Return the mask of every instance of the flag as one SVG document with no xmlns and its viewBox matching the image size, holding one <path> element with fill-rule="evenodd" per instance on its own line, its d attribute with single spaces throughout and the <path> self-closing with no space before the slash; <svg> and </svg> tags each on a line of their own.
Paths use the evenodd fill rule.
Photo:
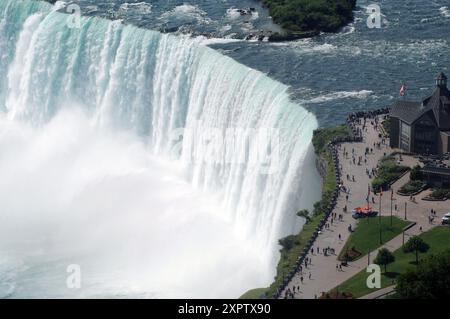
<svg viewBox="0 0 450 319">
<path fill-rule="evenodd" d="M 406 87 L 403 83 L 400 89 L 400 96 L 405 96 L 406 94 Z"/>
</svg>

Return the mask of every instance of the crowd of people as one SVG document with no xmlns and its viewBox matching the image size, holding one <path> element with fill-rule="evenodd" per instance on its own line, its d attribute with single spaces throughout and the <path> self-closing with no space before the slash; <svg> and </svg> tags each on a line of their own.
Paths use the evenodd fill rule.
<svg viewBox="0 0 450 319">
<path fill-rule="evenodd" d="M 376 111 L 368 112 L 360 112 L 350 115 L 347 120 L 347 124 L 351 129 L 353 133 L 353 138 L 338 138 L 333 140 L 328 146 L 333 162 L 336 173 L 336 177 L 337 187 L 333 194 L 330 204 L 312 239 L 308 244 L 303 253 L 299 258 L 293 270 L 285 280 L 273 297 L 277 298 L 281 297 L 286 298 L 295 298 L 296 294 L 301 294 L 301 286 L 292 285 L 292 280 L 296 274 L 299 278 L 301 284 L 305 281 L 304 273 L 312 264 L 312 258 L 307 255 L 313 256 L 315 250 L 317 254 L 321 253 L 325 256 L 335 255 L 335 249 L 331 247 L 314 247 L 315 240 L 322 231 L 329 229 L 337 221 L 343 221 L 343 214 L 338 214 L 333 211 L 336 206 L 338 196 L 344 192 L 347 202 L 351 193 L 349 185 L 344 184 L 342 177 L 343 166 L 339 161 L 339 153 L 343 154 L 345 159 L 349 159 L 350 165 L 358 165 L 367 164 L 367 157 L 375 151 L 371 148 L 366 149 L 365 155 L 357 155 L 355 149 L 348 150 L 340 144 L 347 142 L 359 142 L 363 141 L 363 130 L 367 131 L 368 120 L 376 129 L 379 125 L 377 115 L 389 113 L 388 108 Z M 346 182 L 358 182 L 354 175 L 346 174 Z M 376 173 L 376 167 L 366 171 L 372 178 Z M 343 264 L 336 264 L 336 271 L 342 271 Z M 386 142 L 382 141 L 380 145 L 376 144 L 372 147 L 379 148 Z M 339 240 L 343 240 L 341 234 L 337 234 Z M 347 204 L 344 208 L 344 213 L 347 212 Z M 311 280 L 311 272 L 307 278 Z M 352 231 L 351 224 L 348 229 Z M 280 295 L 284 290 L 284 296 Z"/>
</svg>

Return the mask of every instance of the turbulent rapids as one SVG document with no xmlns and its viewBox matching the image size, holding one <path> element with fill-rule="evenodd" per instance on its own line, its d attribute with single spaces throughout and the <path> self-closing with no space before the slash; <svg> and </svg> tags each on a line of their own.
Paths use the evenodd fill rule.
<svg viewBox="0 0 450 319">
<path fill-rule="evenodd" d="M 302 227 L 294 213 L 299 209 L 312 206 L 321 183 L 315 173 L 310 141 L 317 123 L 313 115 L 289 100 L 286 87 L 261 73 L 241 65 L 192 39 L 170 36 L 99 18 L 84 18 L 74 22 L 73 17 L 44 2 L 32 1 L 0 0 L 0 236 L 0 297 L 89 297 L 93 296 L 192 297 L 237 297 L 247 289 L 271 284 L 278 255 L 277 239 Z M 80 289 L 67 289 L 67 266 L 80 265 L 82 277 Z M 270 140 L 270 150 L 263 150 L 246 139 L 252 134 L 265 141 Z"/>
</svg>

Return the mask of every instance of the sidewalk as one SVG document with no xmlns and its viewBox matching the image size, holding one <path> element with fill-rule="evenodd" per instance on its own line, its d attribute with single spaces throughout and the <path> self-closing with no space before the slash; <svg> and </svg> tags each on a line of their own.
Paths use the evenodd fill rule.
<svg viewBox="0 0 450 319">
<path fill-rule="evenodd" d="M 311 264 L 303 268 L 302 273 L 297 273 L 282 293 L 280 298 L 284 298 L 287 289 L 293 290 L 295 285 L 295 298 L 308 299 L 320 297 L 323 292 L 327 292 L 345 281 L 367 267 L 368 261 L 367 255 L 339 269 L 340 262 L 337 258 L 350 235 L 348 228 L 350 224 L 354 230 L 357 221 L 352 218 L 351 213 L 352 208 L 365 205 L 369 185 L 372 181 L 367 174 L 366 169 L 370 171 L 375 168 L 382 157 L 396 151 L 383 144 L 380 148 L 374 147 L 374 143 L 382 142 L 378 136 L 379 132 L 368 118 L 366 127 L 367 131 L 363 131 L 364 142 L 360 143 L 344 143 L 339 146 L 339 158 L 344 184 L 349 190 L 349 194 L 340 193 L 336 207 L 332 213 L 343 214 L 343 221 L 333 221 L 329 229 L 325 229 L 318 237 L 314 246 L 314 253 L 310 252 L 307 257 L 311 259 Z M 405 202 L 407 206 L 407 219 L 418 224 L 407 231 L 405 242 L 411 236 L 420 234 L 420 226 L 425 231 L 436 226 L 449 204 L 445 202 L 433 203 L 421 201 L 417 195 L 417 203 L 410 202 L 409 197 L 397 196 L 395 192 L 410 179 L 408 173 L 391 186 L 394 190 L 394 198 L 392 203 L 393 215 L 404 219 Z M 390 216 L 391 208 L 390 193 L 386 193 L 382 198 L 381 209 L 382 216 Z M 402 247 L 402 236 L 401 234 L 382 246 L 392 251 Z M 438 211 L 438 216 L 433 225 L 429 224 L 428 215 L 432 207 Z M 417 161 L 414 157 L 403 156 L 403 164 L 410 166 L 416 165 Z M 322 249 L 327 247 L 334 248 L 336 254 L 326 256 L 322 255 Z M 370 203 L 374 209 L 379 210 L 379 197 L 374 197 L 376 203 L 372 203 L 372 193 L 370 194 Z M 364 156 L 366 147 L 373 149 L 373 153 Z M 370 262 L 376 257 L 377 251 L 371 252 Z M 358 158 L 362 156 L 362 165 L 358 165 Z M 346 204 L 348 213 L 344 213 L 343 209 Z M 348 155 L 344 156 L 344 148 Z M 353 156 L 357 160 L 353 164 Z M 351 179 L 347 181 L 347 173 Z M 364 164 L 364 158 L 368 160 Z M 348 194 L 348 201 L 345 199 Z M 300 291 L 296 288 L 300 286 Z"/>
<path fill-rule="evenodd" d="M 386 287 L 364 296 L 357 299 L 378 299 L 387 295 L 395 291 L 395 287 L 393 284 L 392 286 Z"/>
</svg>

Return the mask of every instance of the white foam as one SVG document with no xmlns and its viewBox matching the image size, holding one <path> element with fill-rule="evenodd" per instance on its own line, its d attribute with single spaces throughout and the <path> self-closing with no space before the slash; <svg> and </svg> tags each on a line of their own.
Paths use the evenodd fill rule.
<svg viewBox="0 0 450 319">
<path fill-rule="evenodd" d="M 120 5 L 119 9 L 119 13 L 131 13 L 148 14 L 152 12 L 152 5 L 148 3 L 144 2 L 139 2 L 137 3 L 124 3 Z"/>
<path fill-rule="evenodd" d="M 170 21 L 173 19 L 186 19 L 192 22 L 195 22 L 203 24 L 210 24 L 214 22 L 208 17 L 207 13 L 196 5 L 186 4 L 177 6 L 168 12 L 163 13 L 159 19 L 166 21 Z"/>
<path fill-rule="evenodd" d="M 442 6 L 444 7 L 439 8 L 440 13 L 442 16 L 447 18 L 450 17 L 450 11 L 448 7 L 446 6 Z"/>
<path fill-rule="evenodd" d="M 229 20 L 240 20 L 242 19 L 249 20 L 247 19 L 256 20 L 259 18 L 259 13 L 256 11 L 248 11 L 248 13 L 246 14 L 241 14 L 241 11 L 239 11 L 244 9 L 232 8 L 234 7 L 227 9 L 226 14 L 226 18 Z"/>
<path fill-rule="evenodd" d="M 349 98 L 358 99 L 365 99 L 369 97 L 369 96 L 373 94 L 373 91 L 367 90 L 362 90 L 360 91 L 342 91 L 329 93 L 307 100 L 308 103 L 321 103 L 336 100 Z"/>
<path fill-rule="evenodd" d="M 42 15 L 11 15 L 9 9 L 19 3 L 15 0 L 0 1 L 0 18 L 13 27 L 14 36 L 0 32 L 0 42 L 13 41 L 6 52 L 10 66 L 0 74 L 9 81 L 0 94 L 7 111 L 0 121 L 0 258 L 15 256 L 31 268 L 17 275 L 16 297 L 102 296 L 121 293 L 161 297 L 236 297 L 249 288 L 268 285 L 272 282 L 278 255 L 277 239 L 299 230 L 301 222 L 294 213 L 300 208 L 310 208 L 320 194 L 320 179 L 315 173 L 310 142 L 318 121 L 304 108 L 288 99 L 288 87 L 211 49 L 188 37 L 177 37 L 98 18 L 81 17 L 79 30 L 67 28 L 67 15 L 55 12 L 45 3 Z M 264 157 L 264 168 L 275 170 L 270 173 L 261 172 L 251 161 L 267 154 L 256 146 L 236 148 L 232 140 L 209 141 L 207 149 L 183 135 L 183 128 L 194 129 L 194 141 L 201 141 L 202 133 L 212 129 L 223 132 L 230 128 L 250 129 L 279 129 L 279 145 L 271 147 L 274 156 Z M 83 289 L 75 292 L 65 288 L 66 268 L 69 263 L 81 264 L 83 274 Z M 209 151 L 221 150 L 212 165 Z M 36 5 L 32 0 L 18 5 Z M 184 160 L 192 155 L 195 161 Z"/>
</svg>

